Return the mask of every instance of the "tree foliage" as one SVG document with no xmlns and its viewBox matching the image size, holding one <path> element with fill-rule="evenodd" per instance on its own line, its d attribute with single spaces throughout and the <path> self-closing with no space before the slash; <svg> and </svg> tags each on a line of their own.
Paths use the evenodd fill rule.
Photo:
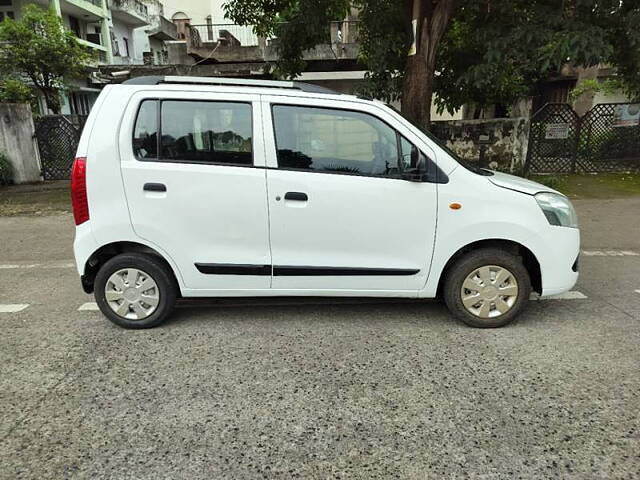
<svg viewBox="0 0 640 480">
<path fill-rule="evenodd" d="M 640 0 L 302 0 L 231 0 L 225 6 L 227 16 L 237 23 L 254 25 L 257 35 L 278 37 L 280 58 L 276 72 L 285 77 L 295 76 L 304 69 L 303 51 L 321 43 L 327 43 L 329 21 L 342 19 L 352 6 L 359 10 L 360 60 L 368 70 L 366 91 L 379 98 L 402 101 L 403 113 L 424 126 L 428 125 L 432 91 L 439 109 L 452 111 L 469 102 L 482 106 L 496 103 L 509 104 L 521 96 L 535 94 L 540 82 L 559 73 L 564 66 L 583 67 L 606 64 L 616 67 L 619 81 L 630 96 L 640 96 Z M 417 18 L 418 50 L 415 56 L 407 57 L 411 36 L 411 20 Z"/>
<path fill-rule="evenodd" d="M 557 75 L 565 65 L 584 67 L 606 64 L 617 67 L 620 84 L 634 97 L 640 82 L 640 32 L 629 24 L 629 16 L 640 14 L 639 3 L 630 1 L 576 0 L 560 2 L 549 0 L 523 0 L 495 1 L 489 2 L 470 2 L 459 8 L 440 47 L 438 62 L 439 75 L 435 79 L 436 102 L 440 109 L 452 111 L 466 103 L 472 102 L 482 106 L 494 103 L 509 104 L 520 96 L 536 94 L 541 81 Z"/>
<path fill-rule="evenodd" d="M 0 79 L 0 103 L 29 103 L 33 105 L 35 98 L 33 91 L 28 85 L 16 78 L 7 77 L 7 78 Z"/>
<path fill-rule="evenodd" d="M 45 10 L 33 5 L 26 5 L 22 11 L 21 20 L 5 19 L 0 25 L 0 73 L 12 76 L 19 75 L 28 78 L 43 95 L 49 109 L 56 113 L 60 113 L 60 103 L 59 92 L 70 80 L 81 76 L 86 65 L 91 61 L 92 57 L 88 50 L 79 44 L 72 33 L 65 30 L 59 17 L 51 10 Z"/>
</svg>

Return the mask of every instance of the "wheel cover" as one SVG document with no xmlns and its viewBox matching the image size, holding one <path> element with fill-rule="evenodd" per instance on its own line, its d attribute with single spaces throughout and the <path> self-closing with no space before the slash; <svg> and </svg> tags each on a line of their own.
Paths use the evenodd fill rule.
<svg viewBox="0 0 640 480">
<path fill-rule="evenodd" d="M 493 265 L 485 265 L 474 270 L 465 278 L 461 288 L 461 300 L 466 310 L 473 315 L 484 319 L 495 318 L 505 314 L 513 307 L 518 297 L 519 290 L 517 281 L 512 273 L 504 267 Z"/>
<path fill-rule="evenodd" d="M 153 314 L 159 304 L 160 294 L 157 284 L 150 275 L 141 270 L 133 268 L 126 268 L 114 272 L 108 279 L 105 286 L 105 296 L 107 303 L 112 310 L 119 316 L 126 319 L 135 321 L 142 320 Z"/>
</svg>

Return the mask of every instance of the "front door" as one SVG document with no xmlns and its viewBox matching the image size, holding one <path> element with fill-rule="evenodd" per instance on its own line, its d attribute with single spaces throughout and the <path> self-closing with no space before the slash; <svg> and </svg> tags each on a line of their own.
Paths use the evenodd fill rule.
<svg viewBox="0 0 640 480">
<path fill-rule="evenodd" d="M 274 132 L 272 137 L 266 136 L 268 164 L 267 178 L 273 275 L 272 289 L 302 290 L 311 295 L 330 291 L 370 294 L 382 291 L 394 291 L 401 295 L 413 294 L 425 284 L 431 259 L 435 232 L 437 191 L 434 183 L 408 181 L 402 178 L 402 171 L 409 167 L 417 152 L 410 131 L 401 136 L 402 127 L 382 109 L 373 106 L 326 100 L 314 107 L 296 105 L 296 99 L 262 98 L 267 132 Z"/>
<path fill-rule="evenodd" d="M 123 124 L 120 140 L 122 173 L 133 229 L 137 235 L 169 255 L 178 266 L 185 285 L 191 295 L 230 294 L 245 289 L 266 289 L 270 288 L 271 268 L 268 235 L 268 215 L 266 199 L 266 174 L 264 164 L 260 105 L 257 96 L 220 94 L 200 92 L 165 92 L 158 98 L 158 91 L 135 96 L 128 108 L 133 113 L 124 117 L 137 120 Z"/>
</svg>

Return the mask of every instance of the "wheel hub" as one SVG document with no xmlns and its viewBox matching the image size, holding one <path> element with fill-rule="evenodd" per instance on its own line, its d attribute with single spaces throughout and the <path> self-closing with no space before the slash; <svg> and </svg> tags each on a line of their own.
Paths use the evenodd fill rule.
<svg viewBox="0 0 640 480">
<path fill-rule="evenodd" d="M 130 302 L 134 302 L 139 300 L 139 293 L 137 288 L 130 287 L 125 290 L 123 295 L 126 300 Z"/>
<path fill-rule="evenodd" d="M 153 314 L 159 304 L 160 294 L 157 284 L 151 276 L 144 271 L 133 268 L 127 268 L 116 271 L 112 274 L 107 281 L 105 287 L 105 298 L 110 308 L 119 316 L 131 320 L 142 320 Z"/>
<path fill-rule="evenodd" d="M 514 275 L 510 271 L 503 267 L 495 265 L 486 265 L 474 270 L 464 279 L 461 290 L 461 299 L 466 310 L 475 316 L 482 318 L 495 318 L 507 313 L 514 305 L 518 297 L 518 285 Z"/>
<path fill-rule="evenodd" d="M 496 287 L 492 286 L 487 286 L 489 287 L 484 287 L 481 292 L 481 295 L 487 300 L 493 300 L 497 297 L 498 293 L 498 291 Z"/>
</svg>

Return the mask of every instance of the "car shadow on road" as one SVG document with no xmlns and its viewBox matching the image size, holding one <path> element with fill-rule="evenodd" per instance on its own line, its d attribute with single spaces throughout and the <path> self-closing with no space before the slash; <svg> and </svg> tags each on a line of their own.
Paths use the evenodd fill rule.
<svg viewBox="0 0 640 480">
<path fill-rule="evenodd" d="M 179 301 L 173 313 L 163 326 L 170 328 L 183 328 L 187 325 L 203 325 L 216 324 L 222 327 L 230 327 L 244 325 L 253 325 L 259 328 L 276 327 L 284 325 L 302 327 L 319 325 L 352 327 L 374 325 L 384 328 L 392 326 L 396 328 L 408 327 L 443 328 L 450 330 L 469 329 L 449 312 L 443 302 L 432 299 L 325 298 L 319 297 L 246 297 L 242 298 L 221 298 L 185 299 Z M 534 301 L 512 324 L 504 328 L 519 327 L 534 328 L 538 325 L 545 325 L 543 329 L 550 328 L 549 322 L 555 323 L 559 317 L 566 315 L 568 306 L 555 303 Z"/>
<path fill-rule="evenodd" d="M 435 324 L 444 325 L 457 323 L 442 303 L 434 300 L 414 299 L 330 298 L 311 298 L 307 297 L 285 298 L 274 298 L 192 299 L 179 301 L 177 307 L 165 325 L 170 326 L 204 322 L 268 324 L 276 325 L 291 322 L 299 325 L 325 323 L 323 324 L 368 325 L 382 323 L 398 325 Z"/>
</svg>

